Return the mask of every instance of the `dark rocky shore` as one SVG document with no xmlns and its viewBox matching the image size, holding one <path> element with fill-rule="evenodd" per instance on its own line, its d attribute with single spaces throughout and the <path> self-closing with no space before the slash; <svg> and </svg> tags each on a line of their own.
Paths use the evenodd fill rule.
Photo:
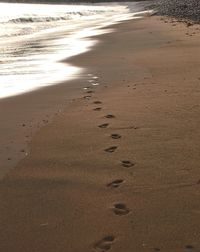
<svg viewBox="0 0 200 252">
<path fill-rule="evenodd" d="M 197 23 L 200 23 L 200 1 L 198 0 L 160 0 L 156 1 L 156 0 L 155 1 L 152 5 L 153 8 L 157 10 L 159 15 L 164 15 L 174 17 L 180 19 L 180 20 L 187 19 Z"/>
</svg>

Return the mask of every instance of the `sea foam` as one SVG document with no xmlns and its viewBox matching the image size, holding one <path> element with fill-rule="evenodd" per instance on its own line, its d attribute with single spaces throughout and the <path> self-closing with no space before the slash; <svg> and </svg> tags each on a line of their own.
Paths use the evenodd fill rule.
<svg viewBox="0 0 200 252">
<path fill-rule="evenodd" d="M 76 78 L 81 75 L 83 69 L 64 63 L 63 60 L 89 50 L 99 41 L 93 36 L 112 31 L 109 29 L 99 29 L 123 20 L 134 18 L 134 14 L 129 9 L 126 4 L 118 4 L 66 5 L 33 4 L 7 3 L 0 3 L 0 62 L 1 66 L 0 71 L 0 98 L 5 98 L 11 96 L 17 95 L 50 85 L 52 85 Z"/>
</svg>

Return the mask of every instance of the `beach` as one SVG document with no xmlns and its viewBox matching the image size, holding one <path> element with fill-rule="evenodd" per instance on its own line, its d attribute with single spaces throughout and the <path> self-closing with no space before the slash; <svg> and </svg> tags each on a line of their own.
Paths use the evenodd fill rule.
<svg viewBox="0 0 200 252">
<path fill-rule="evenodd" d="M 3 143 L 0 150 L 2 163 L 0 189 L 0 252 L 71 252 L 108 251 L 125 252 L 156 251 L 175 252 L 192 250 L 199 251 L 200 202 L 199 139 L 200 132 L 199 123 L 200 101 L 199 42 L 200 34 L 198 25 L 188 26 L 170 19 L 158 16 L 152 16 L 141 19 L 122 22 L 111 27 L 113 32 L 98 36 L 99 42 L 92 50 L 67 60 L 67 63 L 84 68 L 86 72 L 82 78 L 15 97 L 0 100 L 1 106 L 0 114 L 2 122 L 0 126 L 0 134 Z M 100 85 L 94 87 L 94 80 Z"/>
</svg>

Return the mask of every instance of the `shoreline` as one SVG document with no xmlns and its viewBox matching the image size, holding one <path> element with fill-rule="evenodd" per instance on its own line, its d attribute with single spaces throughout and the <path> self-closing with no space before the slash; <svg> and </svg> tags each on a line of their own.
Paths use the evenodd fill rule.
<svg viewBox="0 0 200 252">
<path fill-rule="evenodd" d="M 39 252 L 65 252 L 102 251 L 107 250 L 131 252 L 136 251 L 186 251 L 191 248 L 199 249 L 199 242 L 198 238 L 200 205 L 199 200 L 199 142 L 197 137 L 200 133 L 198 126 L 199 102 L 200 97 L 198 67 L 199 63 L 198 50 L 199 32 L 194 26 L 189 30 L 183 25 L 176 22 L 176 27 L 160 21 L 160 17 L 150 17 L 139 20 L 133 20 L 114 25 L 117 29 L 112 33 L 101 35 L 99 44 L 92 50 L 69 60 L 76 65 L 82 65 L 98 78 L 100 85 L 88 91 L 80 90 L 87 85 L 85 80 L 74 81 L 78 85 L 63 85 L 51 87 L 18 97 L 18 112 L 29 100 L 38 105 L 39 100 L 45 99 L 45 111 L 38 115 L 40 109 L 33 106 L 34 112 L 26 122 L 20 122 L 20 128 L 24 123 L 27 127 L 33 117 L 44 119 L 44 115 L 62 110 L 53 120 L 35 134 L 30 145 L 30 154 L 5 176 L 0 185 L 1 213 L 1 240 L 0 247 L 2 251 Z M 9 107 L 13 101 L 7 100 L 7 112 L 3 120 L 5 127 L 15 122 L 15 118 L 8 120 Z M 70 92 L 73 100 L 66 103 L 66 92 Z M 82 99 L 86 95 L 91 95 L 91 99 Z M 49 110 L 47 104 L 55 108 Z M 54 107 L 58 103 L 63 105 Z"/>
<path fill-rule="evenodd" d="M 15 166 L 18 162 L 26 157 L 29 152 L 29 146 L 32 138 L 40 128 L 53 120 L 54 116 L 57 116 L 63 109 L 65 107 L 70 104 L 72 100 L 80 98 L 81 99 L 79 92 L 84 89 L 84 87 L 89 85 L 89 77 L 87 73 L 91 67 L 84 64 L 80 65 L 82 72 L 77 78 L 60 82 L 60 83 L 43 87 L 14 96 L 7 97 L 0 99 L 0 116 L 3 122 L 0 126 L 1 137 L 0 158 L 0 181 L 7 172 Z M 92 40 L 96 40 L 96 43 L 92 46 L 90 50 L 70 57 L 61 61 L 71 66 L 79 67 L 79 57 L 83 57 L 98 47 L 101 42 L 101 38 L 108 33 L 113 33 L 121 23 L 129 22 L 131 20 L 124 20 L 98 29 L 106 32 L 95 36 L 90 37 Z M 138 6 L 138 11 L 143 9 L 143 5 L 140 10 Z M 132 21 L 137 20 L 133 18 Z"/>
</svg>

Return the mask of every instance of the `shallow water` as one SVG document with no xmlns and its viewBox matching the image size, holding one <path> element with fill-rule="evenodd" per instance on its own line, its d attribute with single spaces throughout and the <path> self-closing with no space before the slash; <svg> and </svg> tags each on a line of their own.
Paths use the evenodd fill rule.
<svg viewBox="0 0 200 252">
<path fill-rule="evenodd" d="M 131 12 L 127 5 L 122 4 L 80 5 L 60 5 L 38 4 L 0 3 L 0 98 L 3 98 L 24 93 L 46 86 L 51 85 L 75 78 L 80 75 L 83 69 L 67 64 L 63 63 L 62 60 L 89 50 L 98 41 L 91 37 L 110 31 L 109 29 L 98 29 L 123 20 L 127 20 L 133 18 L 133 14 L 137 11 L 137 7 L 132 4 Z"/>
</svg>

